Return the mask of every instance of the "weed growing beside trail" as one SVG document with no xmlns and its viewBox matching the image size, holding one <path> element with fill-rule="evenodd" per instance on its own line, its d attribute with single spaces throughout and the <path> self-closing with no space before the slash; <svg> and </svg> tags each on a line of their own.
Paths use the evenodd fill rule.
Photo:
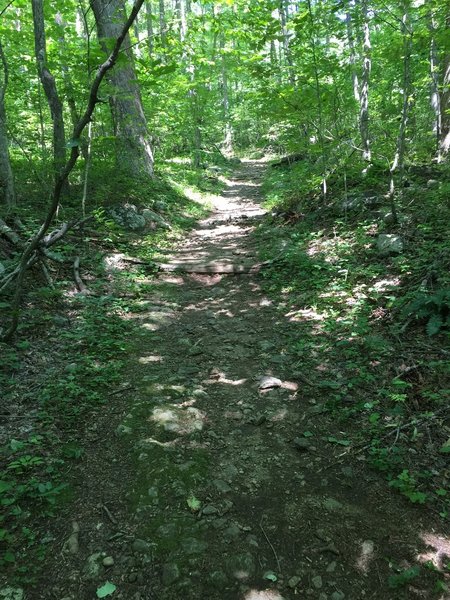
<svg viewBox="0 0 450 600">
<path fill-rule="evenodd" d="M 290 167 L 271 167 L 264 184 L 267 208 L 272 209 L 272 217 L 256 232 L 263 260 L 275 258 L 273 264 L 262 273 L 266 290 L 278 299 L 280 309 L 293 320 L 303 325 L 304 334 L 294 342 L 298 369 L 311 378 L 316 398 L 326 397 L 326 407 L 346 432 L 345 439 L 336 442 L 349 447 L 344 452 L 360 454 L 387 479 L 389 486 L 416 504 L 425 504 L 447 519 L 450 512 L 450 489 L 448 463 L 450 448 L 448 349 L 450 252 L 448 235 L 449 209 L 446 201 L 450 185 L 444 171 L 439 190 L 427 190 L 424 178 L 416 177 L 399 199 L 399 225 L 393 225 L 388 216 L 389 207 L 383 197 L 385 183 L 375 172 L 369 180 L 348 176 L 347 191 L 335 185 L 325 203 L 317 192 L 317 184 L 306 163 L 296 163 Z M 377 237 L 385 233 L 401 235 L 404 245 L 403 253 L 382 256 L 377 250 Z M 373 205 L 364 201 L 369 187 Z"/>
</svg>

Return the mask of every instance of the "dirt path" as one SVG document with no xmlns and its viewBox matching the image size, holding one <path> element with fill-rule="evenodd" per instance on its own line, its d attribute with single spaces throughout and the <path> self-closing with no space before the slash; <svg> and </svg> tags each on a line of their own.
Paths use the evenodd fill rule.
<svg viewBox="0 0 450 600">
<path fill-rule="evenodd" d="M 108 581 L 117 586 L 111 598 L 130 600 L 290 600 L 308 598 L 320 600 L 398 599 L 445 597 L 441 592 L 434 596 L 426 578 L 392 588 L 387 583 L 395 568 L 416 567 L 420 555 L 441 561 L 450 551 L 438 520 L 388 491 L 386 484 L 369 471 L 361 454 L 351 451 L 342 458 L 343 446 L 325 443 L 328 435 L 339 436 L 339 426 L 324 410 L 324 401 L 294 367 L 290 349 L 302 331 L 301 324 L 290 322 L 284 311 L 262 293 L 257 274 L 198 274 L 168 273 L 160 276 L 155 293 L 133 317 L 141 333 L 132 356 L 123 373 L 123 391 L 92 425 L 88 456 L 79 479 L 79 496 L 64 533 L 68 539 L 71 519 L 77 523 L 79 548 L 59 550 L 49 576 L 49 587 L 30 597 L 81 600 L 95 599 L 97 589 Z M 202 222 L 170 259 L 169 263 L 198 264 L 253 264 L 257 259 L 250 232 L 253 220 L 263 213 L 258 204 L 258 185 L 264 166 L 259 163 L 245 163 L 231 182 L 211 217 Z"/>
</svg>

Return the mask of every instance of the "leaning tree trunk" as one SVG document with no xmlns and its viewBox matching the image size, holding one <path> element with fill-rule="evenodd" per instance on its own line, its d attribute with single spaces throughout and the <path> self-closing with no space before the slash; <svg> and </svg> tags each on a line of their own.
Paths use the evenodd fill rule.
<svg viewBox="0 0 450 600">
<path fill-rule="evenodd" d="M 9 156 L 9 141 L 7 133 L 6 113 L 4 100 L 8 81 L 8 66 L 1 42 L 0 40 L 0 61 L 3 68 L 3 82 L 0 82 L 0 178 L 1 194 L 3 197 L 3 203 L 9 208 L 15 205 L 16 199 L 13 174 Z"/>
<path fill-rule="evenodd" d="M 118 168 L 126 175 L 131 177 L 140 176 L 153 176 L 153 154 L 136 76 L 129 35 L 127 34 L 124 43 L 124 55 L 126 59 L 112 70 L 109 78 L 113 88 L 113 92 L 110 98 L 111 107 L 116 130 L 116 153 Z M 117 39 L 126 21 L 125 9 L 123 0 L 91 0 L 90 4 L 94 13 L 97 26 L 97 31 L 101 46 L 106 54 L 108 53 L 108 43 L 110 39 Z"/>
<path fill-rule="evenodd" d="M 42 84 L 51 113 L 53 124 L 53 146 L 54 166 L 56 178 L 66 163 L 66 147 L 63 114 L 63 106 L 58 94 L 55 80 L 47 65 L 46 43 L 43 6 L 43 0 L 32 0 L 32 4 L 34 31 L 35 52 L 37 64 L 38 74 Z"/>
</svg>

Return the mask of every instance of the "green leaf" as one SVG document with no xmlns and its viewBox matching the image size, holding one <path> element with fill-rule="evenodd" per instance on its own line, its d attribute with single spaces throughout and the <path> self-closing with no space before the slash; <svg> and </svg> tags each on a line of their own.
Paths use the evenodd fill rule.
<svg viewBox="0 0 450 600">
<path fill-rule="evenodd" d="M 348 446 L 352 443 L 348 440 L 342 439 L 338 439 L 333 436 L 330 436 L 327 438 L 328 442 L 338 444 L 344 446 Z"/>
<path fill-rule="evenodd" d="M 263 578 L 270 581 L 275 582 L 279 579 L 277 578 L 276 574 L 272 571 L 268 571 L 264 573 Z"/>
<path fill-rule="evenodd" d="M 12 483 L 7 482 L 3 480 L 0 480 L 0 494 L 5 492 L 9 490 L 13 487 Z"/>
<path fill-rule="evenodd" d="M 369 417 L 369 422 L 371 423 L 375 423 L 379 421 L 380 417 L 380 413 L 372 413 Z"/>
<path fill-rule="evenodd" d="M 450 437 L 441 447 L 440 449 L 440 453 L 442 453 L 446 454 L 450 453 Z"/>
<path fill-rule="evenodd" d="M 103 598 L 107 596 L 111 595 L 115 592 L 116 588 L 116 587 L 113 583 L 107 582 L 105 584 L 97 589 L 96 594 L 98 598 Z"/>
<path fill-rule="evenodd" d="M 440 315 L 432 315 L 428 322 L 427 323 L 426 327 L 426 331 L 429 336 L 432 336 L 438 333 L 443 325 L 443 321 Z"/>
<path fill-rule="evenodd" d="M 188 497 L 187 502 L 188 506 L 190 507 L 192 511 L 196 512 L 200 509 L 201 505 L 201 501 L 200 501 L 194 496 L 192 495 Z"/>
</svg>

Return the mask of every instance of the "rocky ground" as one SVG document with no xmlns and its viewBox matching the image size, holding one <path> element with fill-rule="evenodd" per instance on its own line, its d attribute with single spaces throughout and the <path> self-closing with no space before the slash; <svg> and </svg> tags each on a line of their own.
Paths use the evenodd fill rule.
<svg viewBox="0 0 450 600">
<path fill-rule="evenodd" d="M 445 592 L 433 589 L 433 563 L 440 568 L 450 557 L 450 539 L 439 517 L 391 492 L 377 475 L 368 469 L 363 451 L 330 441 L 343 439 L 339 426 L 324 409 L 325 399 L 289 352 L 295 340 L 304 333 L 301 322 L 292 322 L 281 307 L 261 291 L 252 227 L 263 213 L 258 203 L 263 164 L 247 162 L 241 166 L 212 213 L 166 261 L 166 272 L 176 265 L 179 271 L 162 273 L 141 311 L 128 315 L 139 327 L 140 334 L 123 372 L 123 384 L 88 427 L 87 456 L 75 474 L 75 497 L 56 541 L 45 584 L 25 595 L 27 599 L 88 600 L 100 597 L 129 600 L 293 600 L 297 598 L 332 600 L 446 598 Z M 429 576 L 414 577 L 415 567 L 429 561 Z"/>
</svg>

